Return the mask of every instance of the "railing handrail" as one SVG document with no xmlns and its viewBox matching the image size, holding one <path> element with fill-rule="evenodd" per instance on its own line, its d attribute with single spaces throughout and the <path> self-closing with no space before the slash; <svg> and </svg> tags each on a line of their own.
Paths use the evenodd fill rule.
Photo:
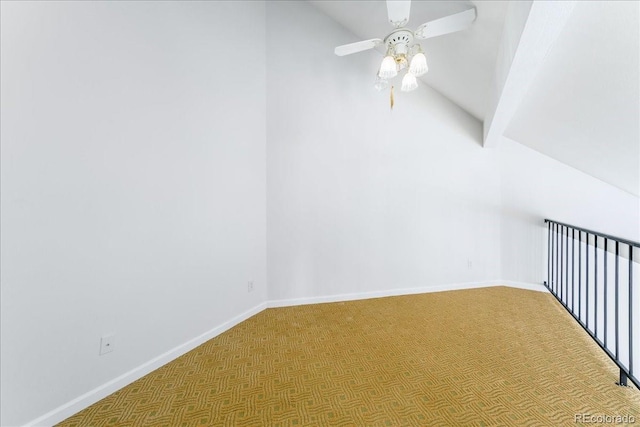
<svg viewBox="0 0 640 427">
<path fill-rule="evenodd" d="M 564 223 L 549 219 L 544 219 L 545 223 L 552 223 L 560 225 L 584 232 L 601 237 L 605 238 L 636 247 L 640 248 L 640 243 L 626 239 L 614 236 L 599 232 L 587 229 L 573 225 Z"/>
</svg>

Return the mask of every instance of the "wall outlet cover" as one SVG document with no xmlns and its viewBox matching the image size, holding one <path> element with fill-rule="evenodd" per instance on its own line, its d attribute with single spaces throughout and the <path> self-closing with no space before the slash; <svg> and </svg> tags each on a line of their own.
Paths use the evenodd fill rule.
<svg viewBox="0 0 640 427">
<path fill-rule="evenodd" d="M 101 337 L 100 344 L 100 355 L 103 355 L 111 352 L 114 351 L 115 343 L 115 334 L 108 334 L 110 335 L 105 335 Z"/>
</svg>

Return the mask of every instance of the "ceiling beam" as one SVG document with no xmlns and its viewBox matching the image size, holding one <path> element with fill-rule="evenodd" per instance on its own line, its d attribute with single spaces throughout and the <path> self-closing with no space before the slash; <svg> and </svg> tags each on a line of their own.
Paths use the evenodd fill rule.
<svg viewBox="0 0 640 427">
<path fill-rule="evenodd" d="M 498 143 L 548 53 L 554 44 L 572 13 L 576 1 L 523 1 L 519 2 L 509 2 L 501 44 L 499 48 L 493 85 L 491 91 L 489 107 L 483 124 L 484 132 L 484 147 L 495 147 Z"/>
</svg>

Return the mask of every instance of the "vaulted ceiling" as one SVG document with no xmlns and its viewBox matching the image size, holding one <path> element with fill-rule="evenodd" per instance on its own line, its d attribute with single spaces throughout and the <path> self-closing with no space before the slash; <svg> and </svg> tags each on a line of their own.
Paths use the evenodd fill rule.
<svg viewBox="0 0 640 427">
<path fill-rule="evenodd" d="M 639 1 L 620 2 L 598 1 L 583 2 L 429 1 L 412 0 L 411 17 L 407 27 L 414 29 L 422 23 L 454 13 L 474 5 L 477 9 L 477 19 L 468 30 L 421 41 L 429 61 L 429 72 L 420 79 L 485 124 L 485 146 L 495 145 L 502 137 L 507 137 L 634 195 L 640 195 L 640 92 L 639 85 L 640 27 Z M 310 1 L 317 8 L 355 34 L 353 40 L 344 40 L 344 44 L 372 38 L 384 38 L 391 30 L 384 1 Z"/>
<path fill-rule="evenodd" d="M 447 97 L 479 120 L 483 120 L 492 79 L 507 6 L 506 1 L 482 1 L 474 3 L 477 9 L 477 19 L 470 28 L 464 31 L 427 39 L 420 42 L 427 55 L 430 67 L 429 72 L 420 79 Z M 352 40 L 345 40 L 344 44 L 374 38 L 383 38 L 393 30 L 387 19 L 387 9 L 384 1 L 321 1 L 310 1 L 317 8 L 353 32 L 356 37 Z M 410 20 L 406 27 L 415 30 L 420 24 L 467 9 L 473 4 L 468 1 L 425 1 L 413 0 L 411 4 Z M 372 69 L 372 81 L 376 71 Z M 385 52 L 381 46 L 380 53 Z"/>
</svg>

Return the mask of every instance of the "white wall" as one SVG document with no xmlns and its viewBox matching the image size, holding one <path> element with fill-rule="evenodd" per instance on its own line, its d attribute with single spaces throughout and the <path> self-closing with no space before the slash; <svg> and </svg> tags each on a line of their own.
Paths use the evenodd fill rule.
<svg viewBox="0 0 640 427">
<path fill-rule="evenodd" d="M 266 299 L 265 137 L 265 7 L 263 2 L 1 2 L 1 88 L 2 344 L 2 425 L 22 425 L 257 305 Z M 97 356 L 101 334 L 116 332 L 116 352 Z M 247 281 L 255 280 L 255 292 L 247 293 Z"/>
<path fill-rule="evenodd" d="M 545 218 L 640 242 L 640 199 L 628 193 L 504 137 L 500 143 L 500 164 L 503 210 L 501 239 L 502 279 L 541 284 L 546 278 L 546 233 Z"/>
<path fill-rule="evenodd" d="M 335 46 L 358 40 L 355 36 L 304 2 L 267 2 L 267 231 L 269 299 L 276 300 L 387 290 L 499 279 L 500 272 L 499 170 L 497 152 L 481 148 L 482 128 L 480 123 L 434 91 L 424 86 L 417 92 L 406 94 L 399 92 L 399 77 L 396 82 L 396 108 L 390 113 L 388 94 L 375 92 L 371 86 L 381 58 L 375 50 L 341 58 L 332 53 Z"/>
</svg>

